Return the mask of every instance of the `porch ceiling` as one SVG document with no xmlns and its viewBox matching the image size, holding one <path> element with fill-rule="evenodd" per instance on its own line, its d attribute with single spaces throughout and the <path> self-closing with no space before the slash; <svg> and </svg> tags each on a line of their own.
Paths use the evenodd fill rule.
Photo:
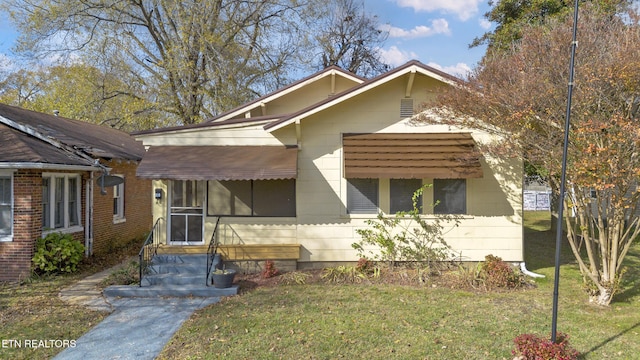
<svg viewBox="0 0 640 360">
<path fill-rule="evenodd" d="M 344 134 L 343 139 L 345 178 L 436 178 L 445 179 L 478 178 L 483 176 L 480 160 L 480 155 L 476 148 L 476 144 L 469 133 L 378 133 L 374 134 Z"/>
<path fill-rule="evenodd" d="M 153 179 L 192 180 L 258 180 L 281 179 L 295 179 L 297 175 L 297 146 L 152 146 L 145 154 L 137 170 L 138 177 Z"/>
</svg>

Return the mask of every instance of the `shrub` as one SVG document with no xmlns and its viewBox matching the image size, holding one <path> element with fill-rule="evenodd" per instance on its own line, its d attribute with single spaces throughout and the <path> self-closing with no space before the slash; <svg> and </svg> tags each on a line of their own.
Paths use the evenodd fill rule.
<svg viewBox="0 0 640 360">
<path fill-rule="evenodd" d="M 291 285 L 293 284 L 302 285 L 306 284 L 307 279 L 312 275 L 302 272 L 295 271 L 293 272 L 285 273 L 282 277 L 282 282 L 286 285 Z"/>
<path fill-rule="evenodd" d="M 279 271 L 275 266 L 274 262 L 270 260 L 265 261 L 265 266 L 261 274 L 262 278 L 270 278 L 279 275 Z"/>
<path fill-rule="evenodd" d="M 345 266 L 341 265 L 336 267 L 326 268 L 323 271 L 321 278 L 326 281 L 332 283 L 359 283 L 366 279 L 366 275 L 358 271 L 355 266 Z"/>
<path fill-rule="evenodd" d="M 84 246 L 79 242 L 74 240 L 70 234 L 50 233 L 45 237 L 37 240 L 35 252 L 32 261 L 35 271 L 39 273 L 71 273 L 77 271 L 77 266 L 83 258 Z"/>
<path fill-rule="evenodd" d="M 517 348 L 511 352 L 517 359 L 526 360 L 574 360 L 578 358 L 579 352 L 572 348 L 569 344 L 569 337 L 567 334 L 557 333 L 555 344 L 549 339 L 540 337 L 534 334 L 521 334 L 513 340 Z"/>
<path fill-rule="evenodd" d="M 454 227 L 459 225 L 460 215 L 439 215 L 428 221 L 421 215 L 421 208 L 419 204 L 423 191 L 429 185 L 425 185 L 414 193 L 412 198 L 413 210 L 397 212 L 393 218 L 380 213 L 375 220 L 366 220 L 368 228 L 355 230 L 361 237 L 360 241 L 351 245 L 357 251 L 360 258 L 370 254 L 374 260 L 387 262 L 390 268 L 395 266 L 399 262 L 418 262 L 423 263 L 430 268 L 434 262 L 441 262 L 450 259 L 450 248 L 444 240 L 443 231 L 446 223 L 452 223 Z M 370 250 L 369 246 L 375 246 L 376 250 Z"/>
<path fill-rule="evenodd" d="M 119 269 L 114 271 L 101 281 L 100 285 L 103 287 L 114 285 L 131 285 L 139 283 L 139 265 L 138 261 L 132 260 L 123 267 Z"/>
<path fill-rule="evenodd" d="M 515 269 L 505 262 L 499 257 L 491 255 L 487 255 L 485 258 L 485 262 L 482 269 L 485 273 L 486 280 L 485 281 L 486 285 L 491 288 L 493 287 L 506 288 L 511 289 L 519 287 L 523 281 L 519 273 L 514 270 Z"/>
<path fill-rule="evenodd" d="M 360 258 L 357 263 L 356 266 L 356 270 L 364 274 L 369 274 L 375 271 L 375 265 L 373 262 L 366 258 Z"/>
</svg>

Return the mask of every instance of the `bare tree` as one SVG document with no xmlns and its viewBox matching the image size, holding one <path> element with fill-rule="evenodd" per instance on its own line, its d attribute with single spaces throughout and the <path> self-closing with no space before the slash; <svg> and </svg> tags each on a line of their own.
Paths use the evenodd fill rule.
<svg viewBox="0 0 640 360">
<path fill-rule="evenodd" d="M 377 16 L 366 13 L 364 7 L 364 2 L 360 0 L 325 0 L 319 2 L 325 5 L 316 7 L 324 13 L 316 16 L 319 22 L 309 28 L 313 31 L 313 41 L 317 44 L 313 49 L 321 52 L 315 57 L 322 67 L 335 65 L 356 74 L 367 77 L 379 74 L 388 70 L 389 66 L 381 60 L 379 50 L 387 39 L 389 33 L 382 30 Z"/>
<path fill-rule="evenodd" d="M 286 81 L 286 70 L 297 48 L 293 44 L 300 38 L 295 34 L 304 2 L 292 0 L 214 0 L 210 1 L 136 0 L 109 1 L 105 0 L 8 0 L 3 4 L 19 27 L 21 35 L 17 49 L 22 53 L 42 57 L 57 54 L 95 54 L 100 51 L 109 51 L 110 68 L 125 64 L 129 72 L 122 72 L 136 81 L 143 80 L 146 91 L 153 95 L 148 100 L 174 117 L 177 124 L 191 124 L 255 97 L 259 93 L 281 85 Z"/>
</svg>

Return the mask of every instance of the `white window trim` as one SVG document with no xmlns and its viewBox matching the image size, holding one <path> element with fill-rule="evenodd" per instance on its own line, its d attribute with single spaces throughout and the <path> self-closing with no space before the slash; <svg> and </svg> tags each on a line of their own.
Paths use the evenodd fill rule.
<svg viewBox="0 0 640 360">
<path fill-rule="evenodd" d="M 13 222 L 14 220 L 14 201 L 15 203 L 14 194 L 14 182 L 13 171 L 0 170 L 0 176 L 6 177 L 10 177 L 11 196 L 10 203 L 10 234 L 6 235 L 0 235 L 0 242 L 13 242 L 14 228 Z"/>
<path fill-rule="evenodd" d="M 114 200 L 117 192 L 116 189 L 119 189 L 118 207 L 120 211 L 116 214 L 113 215 L 113 224 L 117 224 L 126 222 L 125 211 L 125 182 L 122 183 L 114 186 L 113 187 Z M 125 179 L 124 175 L 118 174 L 113 174 L 113 176 L 117 176 L 123 179 Z"/>
<path fill-rule="evenodd" d="M 80 174 L 74 173 L 43 173 L 41 177 L 50 179 L 49 204 L 50 221 L 49 225 L 55 220 L 55 191 L 54 187 L 56 178 L 64 178 L 64 187 L 63 212 L 64 216 L 63 223 L 63 227 L 57 228 L 52 228 L 49 226 L 45 226 L 42 232 L 43 236 L 53 232 L 68 233 L 73 233 L 85 230 L 82 224 L 81 210 L 82 206 L 81 202 L 82 178 Z M 76 210 L 77 214 L 78 224 L 76 225 L 70 226 L 69 211 L 69 178 L 77 178 L 76 185 L 77 189 L 76 194 L 76 201 L 78 205 Z"/>
</svg>

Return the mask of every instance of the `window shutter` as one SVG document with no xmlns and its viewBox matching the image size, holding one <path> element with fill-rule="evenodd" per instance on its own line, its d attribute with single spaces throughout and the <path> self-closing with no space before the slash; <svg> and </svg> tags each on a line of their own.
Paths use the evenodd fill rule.
<svg viewBox="0 0 640 360">
<path fill-rule="evenodd" d="M 349 179 L 347 183 L 347 213 L 362 213 L 366 214 L 370 213 L 374 214 L 378 212 L 378 179 Z"/>
</svg>

